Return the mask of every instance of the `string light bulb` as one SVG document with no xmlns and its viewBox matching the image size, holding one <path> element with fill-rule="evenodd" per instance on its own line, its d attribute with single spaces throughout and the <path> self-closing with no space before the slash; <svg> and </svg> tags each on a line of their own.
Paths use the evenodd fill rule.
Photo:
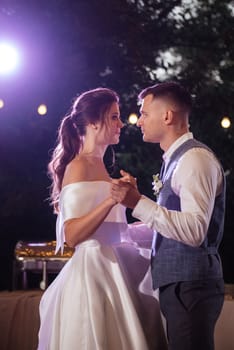
<svg viewBox="0 0 234 350">
<path fill-rule="evenodd" d="M 44 104 L 40 104 L 42 105 L 39 105 L 37 110 L 39 115 L 45 115 L 47 112 L 47 106 Z"/>
<path fill-rule="evenodd" d="M 230 118 L 225 116 L 225 117 L 222 118 L 221 123 L 222 128 L 226 129 L 230 127 L 231 126 L 231 122 Z"/>
<path fill-rule="evenodd" d="M 128 122 L 133 125 L 137 123 L 138 119 L 138 118 L 137 114 L 133 113 L 131 113 L 128 118 Z"/>
</svg>

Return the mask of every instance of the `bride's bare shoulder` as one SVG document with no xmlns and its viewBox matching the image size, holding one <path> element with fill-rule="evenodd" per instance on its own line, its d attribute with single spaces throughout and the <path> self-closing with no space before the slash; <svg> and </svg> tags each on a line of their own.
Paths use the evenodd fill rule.
<svg viewBox="0 0 234 350">
<path fill-rule="evenodd" d="M 89 175 L 90 171 L 88 161 L 84 158 L 79 158 L 77 157 L 72 160 L 67 166 L 65 170 L 63 181 L 63 186 L 65 186 L 71 183 L 82 181 L 88 181 L 90 176 Z"/>
</svg>

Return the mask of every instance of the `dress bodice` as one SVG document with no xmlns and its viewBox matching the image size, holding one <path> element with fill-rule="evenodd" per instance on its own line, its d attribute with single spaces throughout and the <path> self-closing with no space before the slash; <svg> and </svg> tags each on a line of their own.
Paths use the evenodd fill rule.
<svg viewBox="0 0 234 350">
<path fill-rule="evenodd" d="M 61 190 L 59 201 L 59 212 L 56 224 L 56 235 L 57 239 L 56 252 L 61 248 L 62 252 L 65 239 L 64 234 L 63 225 L 65 221 L 74 218 L 78 218 L 87 214 L 110 195 L 110 189 L 111 183 L 104 181 L 81 181 L 83 182 L 78 182 L 67 185 Z M 117 203 L 111 210 L 103 222 L 92 236 L 87 241 L 91 239 L 95 239 L 104 244 L 113 244 L 121 241 L 121 232 L 123 233 L 127 229 L 127 224 L 125 212 L 125 207 Z"/>
</svg>

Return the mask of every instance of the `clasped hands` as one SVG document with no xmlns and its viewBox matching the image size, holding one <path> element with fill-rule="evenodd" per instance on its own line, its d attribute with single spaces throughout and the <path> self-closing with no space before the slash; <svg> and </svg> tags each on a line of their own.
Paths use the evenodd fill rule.
<svg viewBox="0 0 234 350">
<path fill-rule="evenodd" d="M 141 195 L 138 190 L 136 182 L 136 179 L 133 177 L 128 173 L 122 170 L 120 172 L 122 176 L 121 178 L 112 180 L 111 192 L 111 196 L 114 201 L 118 203 L 120 203 L 129 208 L 133 209 L 136 205 L 141 197 Z"/>
</svg>

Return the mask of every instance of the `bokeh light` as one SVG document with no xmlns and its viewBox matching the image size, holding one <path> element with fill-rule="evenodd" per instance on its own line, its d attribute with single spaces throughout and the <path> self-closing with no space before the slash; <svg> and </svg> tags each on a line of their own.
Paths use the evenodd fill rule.
<svg viewBox="0 0 234 350">
<path fill-rule="evenodd" d="M 225 116 L 225 117 L 222 118 L 221 122 L 221 126 L 226 129 L 230 127 L 231 126 L 231 122 L 230 118 Z"/>
<path fill-rule="evenodd" d="M 47 106 L 45 104 L 41 104 L 40 106 L 39 104 L 37 111 L 39 115 L 46 115 L 47 111 Z"/>
<path fill-rule="evenodd" d="M 131 124 L 133 124 L 133 125 L 137 123 L 138 119 L 138 118 L 137 114 L 133 113 L 131 113 L 128 118 L 128 122 Z"/>
</svg>

